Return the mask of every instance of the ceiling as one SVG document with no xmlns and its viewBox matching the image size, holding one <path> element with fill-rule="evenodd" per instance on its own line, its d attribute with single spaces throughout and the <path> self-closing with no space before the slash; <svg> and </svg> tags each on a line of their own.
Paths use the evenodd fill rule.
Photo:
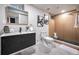
<svg viewBox="0 0 79 59">
<path fill-rule="evenodd" d="M 32 4 L 32 6 L 33 6 L 47 12 L 51 14 L 51 15 L 55 15 L 59 13 L 61 13 L 62 10 L 69 11 L 75 9 L 79 9 L 78 7 L 79 5 L 77 4 Z"/>
</svg>

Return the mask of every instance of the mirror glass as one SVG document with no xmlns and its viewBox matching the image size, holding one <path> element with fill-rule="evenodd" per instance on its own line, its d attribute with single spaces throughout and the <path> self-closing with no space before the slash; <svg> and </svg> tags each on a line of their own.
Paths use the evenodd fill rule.
<svg viewBox="0 0 79 59">
<path fill-rule="evenodd" d="M 16 24 L 27 25 L 28 23 L 28 12 L 21 10 L 11 7 L 6 7 L 6 18 L 7 22 L 5 23 L 10 24 Z"/>
</svg>

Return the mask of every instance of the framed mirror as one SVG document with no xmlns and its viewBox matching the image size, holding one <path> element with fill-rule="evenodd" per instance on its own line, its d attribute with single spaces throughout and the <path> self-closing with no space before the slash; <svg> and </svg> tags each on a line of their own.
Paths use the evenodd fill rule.
<svg viewBox="0 0 79 59">
<path fill-rule="evenodd" d="M 9 24 L 13 24 L 26 25 L 28 24 L 28 12 L 21 10 L 8 6 L 7 8 L 6 6 L 6 23 Z"/>
</svg>

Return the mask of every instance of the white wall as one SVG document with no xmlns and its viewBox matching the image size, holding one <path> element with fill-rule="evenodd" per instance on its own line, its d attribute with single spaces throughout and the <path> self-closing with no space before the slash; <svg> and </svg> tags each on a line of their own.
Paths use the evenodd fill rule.
<svg viewBox="0 0 79 59">
<path fill-rule="evenodd" d="M 25 5 L 25 11 L 27 11 L 29 16 L 28 15 L 29 23 L 30 25 L 31 23 L 34 27 L 36 34 L 36 38 L 38 42 L 40 38 L 40 32 L 46 32 L 47 35 L 48 33 L 48 25 L 44 25 L 44 27 L 37 27 L 37 17 L 38 15 L 43 16 L 44 16 L 45 13 L 46 15 L 50 16 L 48 13 L 44 12 L 41 10 L 36 8 L 31 5 Z"/>
</svg>

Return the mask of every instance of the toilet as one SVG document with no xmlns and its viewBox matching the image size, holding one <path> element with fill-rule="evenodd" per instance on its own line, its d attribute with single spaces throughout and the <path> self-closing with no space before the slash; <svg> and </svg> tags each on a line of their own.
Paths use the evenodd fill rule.
<svg viewBox="0 0 79 59">
<path fill-rule="evenodd" d="M 56 46 L 52 43 L 56 40 L 55 39 L 46 35 L 46 32 L 42 32 L 41 34 L 40 32 L 41 40 L 42 44 L 48 48 L 52 48 Z"/>
</svg>

